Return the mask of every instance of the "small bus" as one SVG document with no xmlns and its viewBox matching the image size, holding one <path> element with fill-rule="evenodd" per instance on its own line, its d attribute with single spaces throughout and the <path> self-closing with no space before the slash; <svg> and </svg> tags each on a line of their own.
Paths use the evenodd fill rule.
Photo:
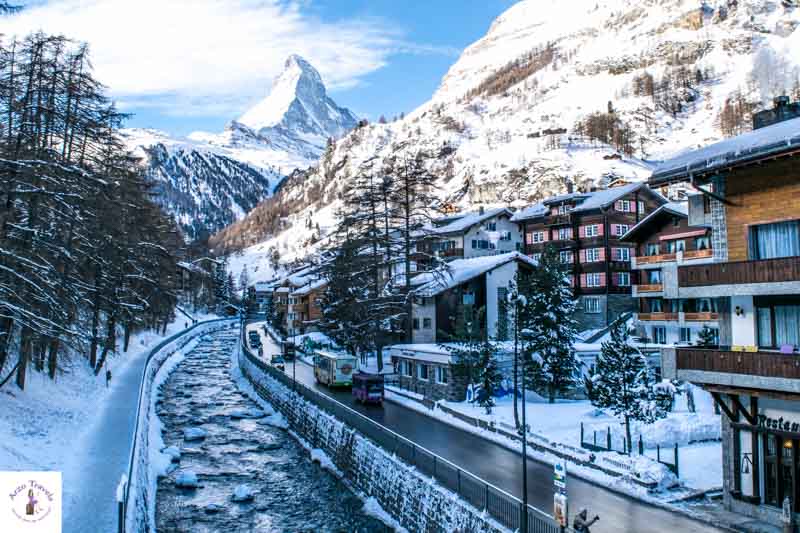
<svg viewBox="0 0 800 533">
<path fill-rule="evenodd" d="M 319 350 L 314 353 L 314 373 L 316 382 L 324 384 L 330 387 L 337 386 L 352 386 L 353 375 L 357 369 L 357 359 L 349 355 Z"/>
<path fill-rule="evenodd" d="M 382 405 L 384 397 L 384 375 L 380 374 L 367 374 L 362 372 L 358 372 L 353 376 L 352 387 L 352 393 L 355 400 L 365 404 L 372 403 Z"/>
</svg>

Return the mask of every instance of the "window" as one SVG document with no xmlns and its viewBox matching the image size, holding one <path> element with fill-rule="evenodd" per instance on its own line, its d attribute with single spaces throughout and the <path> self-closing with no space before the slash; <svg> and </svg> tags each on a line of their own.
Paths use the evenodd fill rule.
<svg viewBox="0 0 800 533">
<path fill-rule="evenodd" d="M 585 313 L 590 314 L 597 314 L 602 312 L 601 301 L 600 297 L 584 297 L 584 307 Z"/>
<path fill-rule="evenodd" d="M 545 241 L 545 233 L 542 231 L 538 232 L 534 232 L 530 234 L 531 236 L 531 242 L 535 244 L 537 243 L 541 243 Z"/>
<path fill-rule="evenodd" d="M 700 250 L 706 250 L 711 248 L 710 238 L 708 236 L 699 237 L 695 238 L 695 249 Z"/>
<path fill-rule="evenodd" d="M 630 286 L 630 272 L 619 272 L 615 275 L 617 275 L 617 285 L 621 287 L 625 287 Z"/>
<path fill-rule="evenodd" d="M 503 241 L 509 241 L 512 239 L 511 235 L 511 231 L 503 231 L 500 236 L 500 240 Z"/>
<path fill-rule="evenodd" d="M 648 243 L 646 246 L 646 255 L 649 256 L 654 256 L 659 255 L 660 251 L 660 247 L 658 243 Z"/>
<path fill-rule="evenodd" d="M 690 344 L 691 342 L 691 329 L 687 327 L 681 327 L 679 332 L 680 336 L 680 343 L 686 344 Z"/>
<path fill-rule="evenodd" d="M 485 240 L 472 240 L 472 249 L 483 249 L 481 250 L 489 249 L 494 249 L 495 247 L 494 243 L 490 243 L 489 241 Z"/>
<path fill-rule="evenodd" d="M 767 305 L 758 305 L 756 311 L 759 346 L 774 348 L 789 346 L 796 348 L 800 345 L 800 303 L 782 303 Z"/>
<path fill-rule="evenodd" d="M 423 318 L 423 329 L 431 329 L 432 325 L 432 319 L 430 318 Z"/>
<path fill-rule="evenodd" d="M 418 330 L 420 329 L 420 325 L 419 318 L 413 318 L 412 321 L 413 328 L 414 330 Z"/>
<path fill-rule="evenodd" d="M 630 226 L 625 224 L 615 224 L 614 227 L 616 236 L 621 236 L 628 232 L 630 228 Z"/>
<path fill-rule="evenodd" d="M 572 232 L 571 228 L 559 228 L 558 231 L 558 239 L 561 240 L 568 240 L 572 238 Z"/>
<path fill-rule="evenodd" d="M 416 261 L 410 261 L 410 272 L 416 272 L 418 268 L 417 263 Z"/>
<path fill-rule="evenodd" d="M 586 249 L 585 254 L 586 262 L 597 262 L 601 260 L 600 255 L 600 250 L 602 249 L 596 248 L 591 249 Z"/>
<path fill-rule="evenodd" d="M 429 366 L 426 364 L 417 363 L 417 377 L 419 380 L 426 381 L 429 379 L 429 373 L 428 375 Z"/>
<path fill-rule="evenodd" d="M 635 205 L 633 201 L 627 200 L 619 200 L 621 201 L 617 202 L 617 207 L 619 211 L 624 212 L 632 212 L 633 210 L 633 205 Z"/>
<path fill-rule="evenodd" d="M 412 372 L 412 365 L 410 361 L 405 360 L 401 360 L 400 363 L 400 368 L 401 374 L 408 377 L 412 377 L 413 373 Z"/>
<path fill-rule="evenodd" d="M 685 240 L 671 240 L 667 242 L 667 253 L 672 254 L 685 251 Z"/>
<path fill-rule="evenodd" d="M 448 384 L 448 372 L 446 367 L 437 366 L 435 369 L 435 375 L 436 383 L 441 384 Z"/>
<path fill-rule="evenodd" d="M 653 342 L 657 344 L 666 344 L 666 328 L 663 326 L 654 326 L 652 329 Z"/>
<path fill-rule="evenodd" d="M 618 261 L 630 261 L 630 248 L 614 248 L 614 259 Z"/>
<path fill-rule="evenodd" d="M 535 261 L 541 260 L 540 259 L 543 253 L 532 253 L 534 254 L 530 254 L 530 257 Z"/>
<path fill-rule="evenodd" d="M 642 214 L 645 212 L 645 205 L 644 201 L 638 201 L 638 211 L 641 215 Z"/>
<path fill-rule="evenodd" d="M 572 206 L 568 204 L 562 204 L 558 206 L 558 214 L 560 215 L 567 214 L 572 210 Z"/>
<path fill-rule="evenodd" d="M 462 298 L 462 304 L 465 305 L 474 305 L 475 303 L 475 295 L 472 291 L 467 291 L 463 293 Z"/>
<path fill-rule="evenodd" d="M 649 299 L 649 308 L 651 313 L 658 313 L 662 312 L 662 300 L 660 299 Z"/>
<path fill-rule="evenodd" d="M 568 250 L 563 250 L 559 252 L 560 261 L 563 263 L 570 264 L 573 262 L 573 255 L 572 251 Z"/>
<path fill-rule="evenodd" d="M 601 273 L 586 273 L 586 287 L 598 287 L 602 286 L 602 278 Z"/>
<path fill-rule="evenodd" d="M 521 251 L 522 247 L 521 243 L 516 241 L 515 246 L 516 251 Z"/>
<path fill-rule="evenodd" d="M 591 225 L 585 226 L 585 236 L 588 237 L 594 237 L 599 236 L 599 225 L 595 224 Z"/>
<path fill-rule="evenodd" d="M 800 221 L 794 221 L 758 225 L 750 227 L 749 240 L 749 251 L 750 259 L 765 259 L 800 256 Z"/>
<path fill-rule="evenodd" d="M 486 225 L 486 230 L 489 231 L 497 231 L 496 222 L 488 222 Z"/>
<path fill-rule="evenodd" d="M 661 284 L 661 270 L 647 270 L 646 273 L 647 280 L 647 284 L 654 285 Z"/>
</svg>

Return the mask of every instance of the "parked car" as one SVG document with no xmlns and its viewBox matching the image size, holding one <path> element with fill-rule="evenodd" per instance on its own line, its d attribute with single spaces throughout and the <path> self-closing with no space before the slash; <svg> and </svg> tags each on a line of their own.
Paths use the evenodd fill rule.
<svg viewBox="0 0 800 533">
<path fill-rule="evenodd" d="M 282 356 L 278 355 L 273 355 L 271 358 L 271 364 L 282 371 L 285 371 L 285 361 Z"/>
</svg>

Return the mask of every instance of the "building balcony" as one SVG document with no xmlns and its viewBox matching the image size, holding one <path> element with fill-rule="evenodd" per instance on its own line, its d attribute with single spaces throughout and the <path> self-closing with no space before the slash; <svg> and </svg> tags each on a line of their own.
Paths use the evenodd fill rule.
<svg viewBox="0 0 800 533">
<path fill-rule="evenodd" d="M 719 320 L 719 314 L 715 312 L 688 312 L 683 314 L 683 321 L 688 322 L 711 322 Z"/>
<path fill-rule="evenodd" d="M 679 313 L 663 312 L 648 312 L 646 313 L 638 313 L 636 316 L 636 320 L 646 322 L 656 322 L 679 321 Z"/>
<path fill-rule="evenodd" d="M 663 295 L 663 285 L 660 283 L 656 284 L 650 284 L 632 285 L 632 297 L 655 297 Z"/>
<path fill-rule="evenodd" d="M 735 351 L 728 347 L 713 349 L 694 347 L 678 348 L 667 348 L 662 351 L 662 369 L 664 378 L 690 381 L 702 385 L 800 393 L 800 353 L 788 354 L 751 347 L 740 347 L 743 351 Z"/>
<path fill-rule="evenodd" d="M 742 295 L 767 295 L 800 294 L 800 257 L 718 263 L 678 267 L 678 283 L 681 295 L 686 297 L 699 296 L 713 297 L 717 296 Z"/>
<path fill-rule="evenodd" d="M 436 257 L 455 258 L 464 258 L 464 248 L 453 248 L 445 250 L 440 250 L 436 252 Z"/>
<path fill-rule="evenodd" d="M 546 217 L 544 221 L 546 226 L 568 225 L 572 224 L 572 218 L 571 214 L 560 214 L 558 215 L 553 215 Z"/>
<path fill-rule="evenodd" d="M 713 250 L 708 249 L 702 250 L 680 251 L 675 253 L 661 254 L 657 255 L 632 257 L 631 260 L 632 268 L 637 268 L 642 269 L 660 265 L 676 263 L 678 265 L 690 264 L 701 261 L 705 263 L 713 260 Z"/>
</svg>

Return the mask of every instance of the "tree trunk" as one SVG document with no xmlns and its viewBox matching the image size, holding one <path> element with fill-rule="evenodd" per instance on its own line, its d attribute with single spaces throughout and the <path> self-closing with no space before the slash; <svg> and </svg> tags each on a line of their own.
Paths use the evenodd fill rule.
<svg viewBox="0 0 800 533">
<path fill-rule="evenodd" d="M 132 326 L 130 322 L 126 322 L 124 325 L 124 340 L 123 351 L 126 352 L 128 351 L 131 334 L 132 330 Z"/>
<path fill-rule="evenodd" d="M 630 417 L 626 414 L 624 418 L 625 422 L 625 427 L 627 443 L 627 451 L 628 455 L 631 455 L 631 448 L 632 442 L 630 426 Z"/>
<path fill-rule="evenodd" d="M 548 403 L 552 404 L 555 402 L 556 390 L 554 384 L 550 383 L 548 386 Z"/>
<path fill-rule="evenodd" d="M 100 357 L 94 369 L 95 375 L 98 375 L 102 369 L 109 353 L 115 350 L 116 338 L 116 318 L 112 316 L 108 321 L 106 340 Z"/>
<path fill-rule="evenodd" d="M 26 381 L 27 368 L 28 362 L 30 358 L 32 345 L 32 331 L 29 326 L 24 326 L 22 330 L 21 336 L 19 358 L 17 370 L 16 383 L 20 389 L 24 390 Z"/>
<path fill-rule="evenodd" d="M 49 347 L 48 360 L 48 373 L 51 380 L 55 380 L 57 368 L 58 350 L 59 352 L 60 343 L 57 338 L 53 338 L 50 343 Z"/>
<path fill-rule="evenodd" d="M 35 344 L 35 359 L 34 359 L 36 371 L 40 372 L 44 372 L 45 360 L 45 356 L 47 345 L 48 344 L 45 339 L 39 339 Z"/>
<path fill-rule="evenodd" d="M 94 368 L 96 364 L 97 360 L 98 338 L 99 316 L 100 312 L 99 305 L 95 302 L 92 318 L 92 328 L 89 363 L 90 367 Z"/>
<path fill-rule="evenodd" d="M 10 340 L 13 329 L 13 320 L 10 318 L 2 318 L 0 321 L 0 373 L 3 369 L 8 359 L 8 347 L 10 344 Z"/>
<path fill-rule="evenodd" d="M 378 345 L 376 349 L 377 361 L 378 370 L 380 373 L 383 369 L 383 356 L 382 351 L 383 347 L 384 346 Z"/>
</svg>

